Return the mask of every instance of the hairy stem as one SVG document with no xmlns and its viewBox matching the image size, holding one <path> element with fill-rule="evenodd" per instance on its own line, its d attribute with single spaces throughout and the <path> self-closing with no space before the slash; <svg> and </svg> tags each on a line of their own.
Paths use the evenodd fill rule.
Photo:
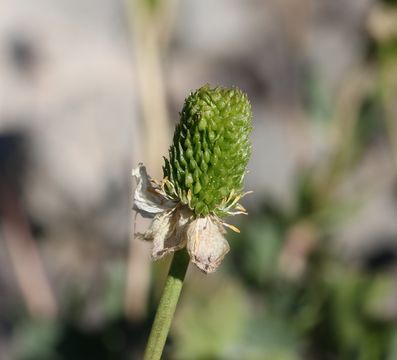
<svg viewBox="0 0 397 360">
<path fill-rule="evenodd" d="M 189 258 L 186 251 L 182 250 L 175 253 L 172 260 L 170 269 L 160 301 L 145 351 L 144 360 L 159 360 L 161 357 L 177 304 L 183 284 L 184 279 L 189 263 Z"/>
</svg>

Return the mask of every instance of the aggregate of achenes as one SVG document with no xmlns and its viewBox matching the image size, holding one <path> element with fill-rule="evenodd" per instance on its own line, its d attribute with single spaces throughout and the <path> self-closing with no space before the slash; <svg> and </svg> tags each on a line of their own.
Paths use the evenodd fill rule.
<svg viewBox="0 0 397 360">
<path fill-rule="evenodd" d="M 234 197 L 242 193 L 242 181 L 251 152 L 249 137 L 252 130 L 251 120 L 252 116 L 251 107 L 247 96 L 237 88 L 225 88 L 219 87 L 211 88 L 207 85 L 190 94 L 185 101 L 180 117 L 180 121 L 175 130 L 172 144 L 169 150 L 169 159 L 165 159 L 165 164 L 163 168 L 164 175 L 174 186 L 179 199 L 183 204 L 188 204 L 188 191 L 191 190 L 190 208 L 199 216 L 205 216 L 211 213 L 219 215 L 224 215 L 219 207 L 223 200 L 229 196 L 233 189 Z M 172 191 L 168 188 L 167 190 L 171 195 Z"/>
</svg>

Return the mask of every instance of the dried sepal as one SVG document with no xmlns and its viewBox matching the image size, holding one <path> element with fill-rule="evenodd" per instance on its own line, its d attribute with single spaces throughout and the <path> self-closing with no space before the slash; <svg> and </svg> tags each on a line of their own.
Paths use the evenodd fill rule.
<svg viewBox="0 0 397 360">
<path fill-rule="evenodd" d="M 213 219 L 208 216 L 203 218 L 197 218 L 188 225 L 187 232 L 187 248 L 191 261 L 201 270 L 206 273 L 212 273 L 218 268 L 224 257 L 230 250 L 229 244 L 222 234 L 226 233 L 218 219 Z"/>
<path fill-rule="evenodd" d="M 168 254 L 178 250 L 186 246 L 187 239 L 186 232 L 186 227 L 192 214 L 190 210 L 183 207 L 176 207 L 172 209 L 155 215 L 149 228 L 144 234 L 136 234 L 140 239 L 152 242 L 152 256 L 153 260 L 157 260 Z"/>
<path fill-rule="evenodd" d="M 141 216 L 148 218 L 153 218 L 155 215 L 176 207 L 176 202 L 169 199 L 158 185 L 151 179 L 147 173 L 146 168 L 141 162 L 137 167 L 132 170 L 132 175 L 137 179 L 137 184 L 134 195 L 134 202 L 133 207 Z"/>
</svg>

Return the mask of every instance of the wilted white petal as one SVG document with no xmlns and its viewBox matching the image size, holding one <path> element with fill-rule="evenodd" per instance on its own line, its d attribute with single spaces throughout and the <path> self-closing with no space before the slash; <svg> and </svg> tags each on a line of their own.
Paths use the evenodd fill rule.
<svg viewBox="0 0 397 360">
<path fill-rule="evenodd" d="M 175 207 L 176 204 L 162 195 L 158 193 L 151 183 L 151 182 L 144 165 L 140 163 L 137 168 L 132 170 L 132 174 L 137 180 L 137 186 L 134 195 L 134 203 L 133 208 L 140 213 L 143 217 L 152 218 L 157 214 Z"/>
<path fill-rule="evenodd" d="M 186 231 L 186 226 L 191 215 L 190 210 L 183 208 L 175 208 L 175 209 L 158 214 L 154 218 L 150 227 L 142 236 L 143 239 L 149 241 L 153 241 L 152 257 L 155 261 L 166 255 L 182 248 L 186 245 L 187 240 Z"/>
<path fill-rule="evenodd" d="M 190 223 L 187 230 L 187 249 L 189 253 L 191 261 L 197 265 L 199 269 L 206 273 L 212 273 L 218 268 L 224 257 L 230 249 L 229 245 L 223 235 L 224 231 L 222 227 L 219 223 L 213 221 L 208 217 L 204 218 L 199 218 Z"/>
</svg>

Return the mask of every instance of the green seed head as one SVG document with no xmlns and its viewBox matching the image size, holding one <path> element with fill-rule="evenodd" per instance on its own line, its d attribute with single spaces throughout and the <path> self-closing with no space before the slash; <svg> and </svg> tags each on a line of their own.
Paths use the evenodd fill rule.
<svg viewBox="0 0 397 360">
<path fill-rule="evenodd" d="M 166 188 L 167 193 L 187 205 L 198 216 L 205 216 L 211 213 L 220 216 L 224 215 L 224 208 L 242 193 L 243 179 L 251 151 L 249 136 L 252 130 L 251 120 L 252 116 L 251 107 L 247 97 L 243 92 L 236 88 L 225 88 L 219 87 L 211 88 L 207 85 L 190 94 L 185 101 L 181 114 L 180 121 L 175 130 L 172 144 L 169 150 L 169 159 L 165 159 L 165 164 L 163 168 L 164 175 L 169 181 Z"/>
</svg>

